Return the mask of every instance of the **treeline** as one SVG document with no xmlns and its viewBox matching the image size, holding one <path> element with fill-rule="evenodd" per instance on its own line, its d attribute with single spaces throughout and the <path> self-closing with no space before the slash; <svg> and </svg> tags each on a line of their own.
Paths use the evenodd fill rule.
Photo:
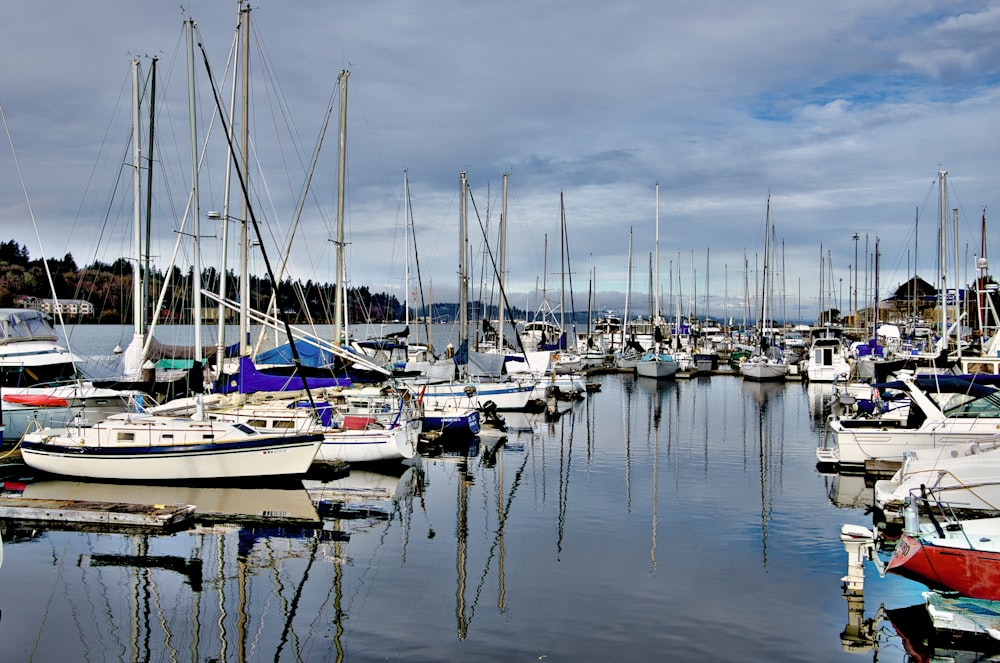
<svg viewBox="0 0 1000 663">
<path fill-rule="evenodd" d="M 134 262 L 121 257 L 109 265 L 99 261 L 79 269 L 71 253 L 67 253 L 62 259 L 32 260 L 26 247 L 13 240 L 0 243 L 0 307 L 12 307 L 21 296 L 50 299 L 54 290 L 57 299 L 85 300 L 93 305 L 95 313 L 91 321 L 99 323 L 119 323 L 132 320 Z M 332 323 L 335 285 L 288 280 L 278 283 L 276 305 L 296 323 L 311 319 L 319 324 Z M 160 321 L 189 324 L 192 320 L 193 267 L 184 272 L 175 266 L 169 274 L 152 269 L 147 278 L 148 310 L 155 306 L 166 283 L 166 292 L 160 312 Z M 347 289 L 348 318 L 353 321 L 387 322 L 405 318 L 403 307 L 393 294 L 371 292 L 367 286 Z M 249 307 L 259 311 L 268 310 L 274 290 L 269 280 L 250 275 L 249 280 Z M 214 268 L 203 270 L 201 281 L 203 288 L 218 293 L 222 273 Z M 240 288 L 238 275 L 229 270 L 226 275 L 226 298 L 237 301 Z M 203 300 L 203 308 L 214 308 L 214 303 Z M 51 276 L 51 287 L 45 267 L 46 262 Z"/>
</svg>

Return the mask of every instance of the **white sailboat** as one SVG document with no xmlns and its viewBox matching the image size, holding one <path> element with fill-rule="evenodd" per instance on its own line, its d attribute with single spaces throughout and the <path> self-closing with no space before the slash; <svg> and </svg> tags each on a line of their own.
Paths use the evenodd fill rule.
<svg viewBox="0 0 1000 663">
<path fill-rule="evenodd" d="M 674 378 L 679 369 L 679 365 L 670 354 L 663 351 L 661 347 L 660 335 L 655 333 L 653 346 L 639 358 L 635 365 L 635 369 L 638 376 L 659 379 Z M 656 182 L 656 226 L 655 237 L 656 259 L 656 275 L 653 285 L 654 291 L 655 311 L 653 320 L 654 330 L 658 330 L 663 323 L 660 312 L 658 291 L 659 277 L 659 183 Z"/>
<path fill-rule="evenodd" d="M 740 365 L 740 373 L 746 380 L 761 381 L 784 380 L 788 372 L 788 365 L 784 360 L 780 348 L 774 346 L 768 335 L 768 303 L 770 295 L 770 281 L 769 262 L 771 225 L 770 220 L 770 194 L 767 200 L 767 207 L 765 231 L 764 256 L 760 316 L 758 331 L 760 339 L 758 350 Z"/>
</svg>

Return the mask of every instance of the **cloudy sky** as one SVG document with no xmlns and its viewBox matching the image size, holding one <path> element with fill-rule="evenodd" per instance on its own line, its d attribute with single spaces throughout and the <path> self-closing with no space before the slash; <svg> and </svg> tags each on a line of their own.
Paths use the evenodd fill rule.
<svg viewBox="0 0 1000 663">
<path fill-rule="evenodd" d="M 503 173 L 509 173 L 506 281 L 514 305 L 533 308 L 543 281 L 554 299 L 565 274 L 577 309 L 585 308 L 591 281 L 600 307 L 621 306 L 632 236 L 633 292 L 647 293 L 656 232 L 655 185 L 659 181 L 660 291 L 683 297 L 739 317 L 745 290 L 756 290 L 762 268 L 768 194 L 776 248 L 771 264 L 780 300 L 789 318 L 813 318 L 819 302 L 850 310 L 856 276 L 864 300 L 867 253 L 880 241 L 882 295 L 907 279 L 914 269 L 934 284 L 940 271 L 938 173 L 947 170 L 948 282 L 954 282 L 952 209 L 958 209 L 959 279 L 969 281 L 980 250 L 981 217 L 997 207 L 1000 144 L 1000 2 L 976 1 L 709 2 L 334 2 L 261 0 L 251 12 L 251 190 L 269 257 L 277 265 L 283 246 L 292 245 L 288 268 L 292 279 L 334 281 L 339 71 L 349 70 L 345 217 L 349 282 L 402 294 L 406 253 L 403 171 L 408 175 L 421 276 L 434 301 L 454 300 L 458 280 L 459 172 L 467 172 L 472 198 L 468 213 L 474 289 L 487 281 L 480 224 L 487 227 L 495 251 Z M 237 22 L 237 2 L 109 0 L 97 3 L 11 3 L 0 28 L 0 102 L 18 161 L 5 140 L 0 148 L 0 208 L 4 237 L 26 244 L 32 257 L 72 255 L 80 266 L 131 254 L 130 60 L 139 58 L 144 82 L 157 57 L 153 262 L 168 266 L 176 235 L 193 233 L 191 220 L 183 226 L 191 183 L 184 20 L 193 18 L 224 107 L 230 107 L 229 60 Z M 204 218 L 223 206 L 225 144 L 200 48 L 195 69 L 199 142 L 207 145 L 200 183 L 204 262 L 219 265 L 222 224 Z M 568 267 L 561 267 L 560 193 L 564 198 Z M 324 139 L 306 197 L 298 209 L 321 134 Z M 190 249 L 185 242 L 178 261 L 191 264 Z M 988 230 L 987 257 L 1000 234 Z M 264 273 L 257 256 L 250 269 Z M 632 308 L 646 309 L 644 294 Z"/>
</svg>

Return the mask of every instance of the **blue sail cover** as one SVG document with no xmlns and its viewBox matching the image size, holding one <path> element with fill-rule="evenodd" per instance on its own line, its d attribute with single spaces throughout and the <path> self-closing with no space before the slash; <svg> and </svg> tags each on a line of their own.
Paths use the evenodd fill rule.
<svg viewBox="0 0 1000 663">
<path fill-rule="evenodd" d="M 332 365 L 335 360 L 332 353 L 319 347 L 315 344 L 298 339 L 295 343 L 295 349 L 302 365 L 312 367 L 319 368 Z M 259 365 L 277 364 L 292 365 L 294 361 L 291 344 L 287 343 L 273 349 L 262 352 L 257 355 L 257 361 Z"/>
<path fill-rule="evenodd" d="M 352 381 L 348 378 L 326 377 L 310 377 L 306 378 L 296 375 L 280 375 L 268 373 L 258 370 L 251 358 L 242 356 L 238 372 L 233 375 L 227 375 L 225 381 L 216 382 L 216 392 L 225 394 L 232 393 L 242 393 L 246 394 L 264 391 L 278 392 L 287 391 L 298 391 L 306 388 L 315 389 L 334 387 L 351 387 Z"/>
</svg>

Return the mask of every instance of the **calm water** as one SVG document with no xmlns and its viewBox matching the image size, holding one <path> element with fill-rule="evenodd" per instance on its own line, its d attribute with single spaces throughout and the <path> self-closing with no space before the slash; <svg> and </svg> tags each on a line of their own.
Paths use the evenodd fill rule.
<svg viewBox="0 0 1000 663">
<path fill-rule="evenodd" d="M 840 590 L 847 559 L 838 535 L 843 522 L 867 525 L 864 482 L 819 475 L 813 450 L 822 437 L 821 395 L 799 384 L 752 384 L 728 375 L 660 383 L 618 374 L 592 377 L 601 390 L 570 406 L 557 418 L 510 416 L 508 438 L 491 453 L 494 441 L 422 460 L 417 468 L 388 474 L 360 471 L 318 496 L 322 527 L 279 527 L 224 518 L 169 535 L 61 531 L 56 528 L 16 529 L 6 524 L 0 580 L 0 660 L 366 661 L 370 660 L 559 661 L 601 660 L 788 661 L 907 660 L 890 621 L 874 622 L 875 639 L 847 653 L 840 636 L 849 626 L 848 604 Z M 212 509 L 248 515 L 316 509 L 304 487 L 276 492 L 248 487 L 148 496 L 142 487 L 113 487 L 124 496 L 212 504 Z M 881 578 L 869 567 L 862 617 L 876 620 L 880 610 L 919 604 L 922 586 L 897 577 Z M 46 481 L 30 488 L 41 494 L 104 489 Z"/>
</svg>

